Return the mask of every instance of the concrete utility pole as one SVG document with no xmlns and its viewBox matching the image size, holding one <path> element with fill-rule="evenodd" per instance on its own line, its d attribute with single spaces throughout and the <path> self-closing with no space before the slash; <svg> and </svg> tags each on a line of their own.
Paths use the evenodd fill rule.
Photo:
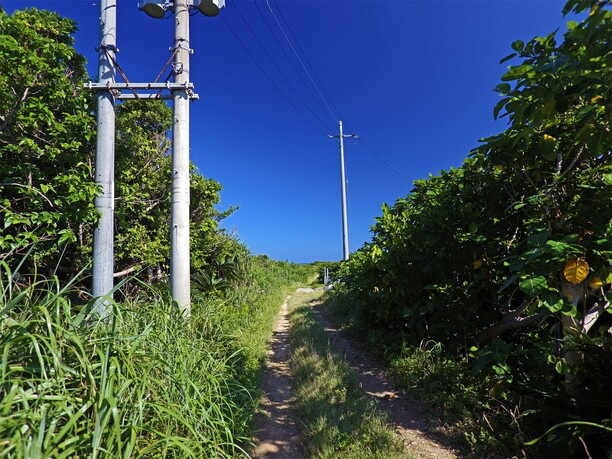
<svg viewBox="0 0 612 459">
<path fill-rule="evenodd" d="M 343 125 L 341 119 L 339 122 L 339 136 L 327 136 L 330 138 L 339 138 L 340 152 L 341 185 L 341 194 L 342 216 L 343 249 L 343 259 L 347 261 L 349 257 L 348 234 L 347 210 L 346 197 L 346 180 L 345 171 L 344 148 L 344 144 L 343 140 L 345 137 L 352 138 L 357 138 L 357 134 L 343 134 Z"/>
<path fill-rule="evenodd" d="M 183 88 L 172 89 L 173 99 L 173 141 L 172 164 L 172 192 L 170 242 L 170 272 L 171 294 L 185 316 L 189 316 L 191 311 L 190 278 L 190 196 L 189 155 L 190 151 L 189 140 L 189 105 L 190 99 L 187 89 Z M 189 9 L 188 0 L 174 0 L 175 32 L 175 40 L 174 44 L 176 52 L 174 64 L 174 77 L 175 83 L 182 84 L 190 83 L 190 72 Z"/>
<path fill-rule="evenodd" d="M 170 251 L 171 294 L 185 316 L 189 317 L 191 310 L 190 279 L 190 222 L 189 101 L 199 99 L 190 80 L 189 58 L 191 53 L 189 37 L 190 8 L 210 17 L 216 16 L 225 4 L 224 0 L 175 0 L 171 2 L 160 0 L 144 0 L 140 7 L 148 16 L 159 19 L 165 18 L 169 9 L 175 14 L 174 64 L 173 68 L 174 82 L 133 83 L 128 81 L 115 59 L 116 47 L 116 0 L 101 0 L 101 36 L 99 81 L 86 83 L 84 87 L 98 92 L 98 146 L 96 158 L 96 181 L 102 188 L 102 194 L 96 201 L 96 207 L 102 214 L 94 239 L 93 296 L 104 296 L 112 292 L 113 284 L 114 157 L 115 124 L 114 119 L 114 100 L 173 99 L 173 130 Z M 97 311 L 102 317 L 111 314 L 109 300 L 101 300 Z M 115 66 L 126 82 L 114 83 Z"/>
<path fill-rule="evenodd" d="M 95 181 L 102 191 L 95 200 L 95 206 L 101 215 L 93 236 L 93 268 L 92 293 L 94 297 L 99 297 L 93 312 L 103 319 L 110 314 L 110 305 L 109 296 L 112 300 L 114 260 L 113 240 L 114 236 L 114 167 L 115 145 L 115 99 L 111 89 L 107 88 L 97 93 L 97 135 L 95 173 Z M 116 51 L 116 0 L 101 0 L 98 84 L 102 86 L 114 83 L 115 77 L 114 58 Z"/>
</svg>

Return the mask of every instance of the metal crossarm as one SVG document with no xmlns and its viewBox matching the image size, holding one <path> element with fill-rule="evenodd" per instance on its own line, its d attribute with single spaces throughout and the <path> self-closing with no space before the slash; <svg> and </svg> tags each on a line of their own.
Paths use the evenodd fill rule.
<svg viewBox="0 0 612 459">
<path fill-rule="evenodd" d="M 101 83 L 89 82 L 84 84 L 86 88 L 96 90 L 104 90 L 115 89 L 119 90 L 124 89 L 149 89 L 153 90 L 164 89 L 172 90 L 177 89 L 194 89 L 194 84 L 190 82 L 180 83 L 167 82 L 155 83 Z"/>
<path fill-rule="evenodd" d="M 194 84 L 190 82 L 179 83 L 171 82 L 147 83 L 110 83 L 112 82 L 102 83 L 89 82 L 84 84 L 85 88 L 96 91 L 117 91 L 116 99 L 120 100 L 133 99 L 172 99 L 172 94 L 161 94 L 161 91 L 166 90 L 171 92 L 174 90 L 186 90 L 190 99 L 194 100 L 198 100 L 199 96 L 193 92 Z M 156 93 L 137 93 L 136 90 L 146 90 L 159 91 Z M 131 91 L 131 93 L 122 94 L 123 90 Z"/>
</svg>

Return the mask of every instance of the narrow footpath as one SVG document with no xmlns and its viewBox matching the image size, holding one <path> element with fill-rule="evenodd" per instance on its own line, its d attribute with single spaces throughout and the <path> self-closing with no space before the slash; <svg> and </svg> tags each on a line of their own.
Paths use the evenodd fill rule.
<svg viewBox="0 0 612 459">
<path fill-rule="evenodd" d="M 436 431 L 435 424 L 428 421 L 421 404 L 393 386 L 383 367 L 374 360 L 366 350 L 336 327 L 332 321 L 324 314 L 319 305 L 314 305 L 313 310 L 322 327 L 329 335 L 331 344 L 353 369 L 364 392 L 375 399 L 379 408 L 388 413 L 396 433 L 402 438 L 406 448 L 406 457 L 421 459 L 455 459 L 457 455 L 443 435 Z M 255 449 L 251 453 L 253 458 L 286 459 L 301 459 L 303 455 L 300 445 L 300 430 L 296 422 L 297 416 L 294 408 L 293 379 L 288 363 L 290 357 L 288 307 L 289 295 L 281 307 L 271 342 L 262 383 L 264 395 L 260 402 L 260 412 L 256 417 Z M 308 289 L 297 289 L 303 291 Z"/>
<path fill-rule="evenodd" d="M 289 335 L 288 302 L 291 296 L 288 296 L 282 305 L 274 328 L 263 376 L 262 387 L 264 395 L 260 401 L 260 412 L 256 415 L 255 424 L 255 436 L 254 441 L 257 446 L 252 453 L 252 457 L 257 458 L 282 459 L 296 459 L 302 457 L 299 445 L 299 429 L 295 422 L 296 414 L 294 409 L 293 382 L 288 362 L 290 356 L 289 341 Z"/>
</svg>

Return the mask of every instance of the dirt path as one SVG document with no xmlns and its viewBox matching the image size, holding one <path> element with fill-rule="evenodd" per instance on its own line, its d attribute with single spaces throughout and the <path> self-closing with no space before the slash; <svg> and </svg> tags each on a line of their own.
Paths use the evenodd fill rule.
<svg viewBox="0 0 612 459">
<path fill-rule="evenodd" d="M 401 390 L 393 386 L 382 365 L 375 361 L 366 350 L 340 330 L 321 310 L 319 306 L 314 306 L 313 311 L 321 324 L 329 335 L 332 346 L 344 356 L 346 361 L 354 370 L 364 392 L 376 400 L 380 409 L 388 413 L 397 433 L 403 440 L 410 455 L 420 459 L 449 459 L 457 457 L 456 453 L 442 434 L 435 431 L 435 424 L 427 420 L 427 416 L 422 405 L 417 401 L 410 398 Z"/>
<path fill-rule="evenodd" d="M 421 406 L 392 385 L 383 368 L 352 340 L 336 327 L 333 322 L 315 305 L 313 310 L 324 329 L 330 336 L 330 342 L 345 358 L 347 362 L 354 370 L 365 393 L 376 399 L 381 410 L 388 412 L 397 434 L 404 440 L 409 455 L 420 459 L 449 459 L 457 457 L 450 446 L 443 445 L 445 439 L 435 432 L 435 426 L 427 422 Z M 293 381 L 288 364 L 290 354 L 289 343 L 288 296 L 280 310 L 277 323 L 274 330 L 262 383 L 265 395 L 260 402 L 261 413 L 256 416 L 256 434 L 254 440 L 257 448 L 251 454 L 255 458 L 297 459 L 303 457 L 299 442 L 299 429 L 295 422 L 296 416 L 294 409 Z"/>
<path fill-rule="evenodd" d="M 251 456 L 257 458 L 265 458 L 290 459 L 302 457 L 299 445 L 299 430 L 295 422 L 296 416 L 293 406 L 293 383 L 288 361 L 290 355 L 289 348 L 289 337 L 288 302 L 291 296 L 288 296 L 281 307 L 276 325 L 274 329 L 262 382 L 262 388 L 264 395 L 260 401 L 260 408 L 262 412 L 258 413 L 255 420 L 256 432 L 254 440 L 257 445 Z"/>
</svg>

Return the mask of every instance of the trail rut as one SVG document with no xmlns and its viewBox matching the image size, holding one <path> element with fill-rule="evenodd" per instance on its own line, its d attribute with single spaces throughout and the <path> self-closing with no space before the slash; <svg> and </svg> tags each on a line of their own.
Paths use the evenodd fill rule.
<svg viewBox="0 0 612 459">
<path fill-rule="evenodd" d="M 345 360 L 355 372 L 362 390 L 377 401 L 378 406 L 382 411 L 387 412 L 397 434 L 404 440 L 407 454 L 420 459 L 451 459 L 457 457 L 456 453 L 443 435 L 436 431 L 436 426 L 424 412 L 424 406 L 393 385 L 383 366 L 376 361 L 366 350 L 340 330 L 333 322 L 321 309 L 319 305 L 314 305 L 313 310 L 319 322 L 330 337 L 330 341 L 335 350 L 344 356 Z"/>
</svg>

